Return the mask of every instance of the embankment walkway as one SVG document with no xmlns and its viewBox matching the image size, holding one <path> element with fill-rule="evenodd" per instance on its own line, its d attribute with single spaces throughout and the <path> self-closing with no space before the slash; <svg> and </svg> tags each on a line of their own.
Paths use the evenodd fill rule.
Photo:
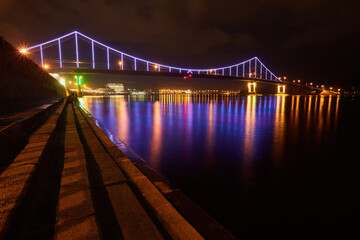
<svg viewBox="0 0 360 240">
<path fill-rule="evenodd" d="M 236 239 L 197 207 L 186 208 L 190 201 L 180 195 L 163 184 L 156 184 L 120 151 L 85 112 L 75 103 L 63 100 L 0 119 L 1 126 L 0 131 L 0 239 L 169 239 Z"/>
</svg>

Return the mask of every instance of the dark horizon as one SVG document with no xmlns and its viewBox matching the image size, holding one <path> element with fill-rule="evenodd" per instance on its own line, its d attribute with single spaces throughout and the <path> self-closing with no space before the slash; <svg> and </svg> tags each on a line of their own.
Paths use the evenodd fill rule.
<svg viewBox="0 0 360 240">
<path fill-rule="evenodd" d="M 167 0 L 156 2 L 141 1 L 136 3 L 129 1 L 91 1 L 87 3 L 63 1 L 59 3 L 42 0 L 33 2 L 23 0 L 14 2 L 4 1 L 0 6 L 1 18 L 0 31 L 4 38 L 17 47 L 24 45 L 28 46 L 46 41 L 72 31 L 79 31 L 113 47 L 136 56 L 165 64 L 189 67 L 207 67 L 227 65 L 257 56 L 278 76 L 287 76 L 288 80 L 297 79 L 307 82 L 332 84 L 336 87 L 359 87 L 356 58 L 359 51 L 359 3 L 352 1 L 341 2 L 317 0 L 313 1 L 292 2 L 284 1 L 270 3 L 266 1 L 248 2 L 228 1 L 220 3 L 213 1 L 188 1 L 176 3 Z"/>
</svg>

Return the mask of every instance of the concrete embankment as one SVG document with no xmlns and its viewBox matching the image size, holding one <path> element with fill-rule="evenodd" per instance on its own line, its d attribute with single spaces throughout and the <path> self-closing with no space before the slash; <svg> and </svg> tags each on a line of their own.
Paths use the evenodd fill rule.
<svg viewBox="0 0 360 240">
<path fill-rule="evenodd" d="M 190 239 L 234 239 L 234 237 L 199 209 L 190 204 L 188 199 L 184 199 L 177 189 L 173 191 L 165 184 L 155 183 L 150 179 L 159 179 L 153 176 L 149 178 L 142 172 L 150 170 L 143 165 L 138 169 L 96 125 L 92 119 L 75 104 L 63 100 L 53 104 L 49 114 L 42 119 L 43 123 L 24 141 L 28 142 L 13 159 L 6 159 L 6 164 L 2 165 L 0 176 L 1 201 L 0 208 L 0 238 L 11 239 L 45 238 L 68 239 Z M 200 224 L 198 219 L 207 219 Z"/>
<path fill-rule="evenodd" d="M 63 86 L 40 67 L 29 59 L 1 37 L 0 38 L 0 111 L 0 115 L 6 110 L 13 111 L 24 105 L 29 105 L 33 102 L 38 102 L 40 99 L 59 98 L 65 97 L 65 90 Z"/>
</svg>

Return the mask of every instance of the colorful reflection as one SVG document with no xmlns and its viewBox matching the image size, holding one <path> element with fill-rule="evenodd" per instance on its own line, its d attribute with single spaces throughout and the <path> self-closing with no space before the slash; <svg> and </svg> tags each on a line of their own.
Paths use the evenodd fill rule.
<svg viewBox="0 0 360 240">
<path fill-rule="evenodd" d="M 216 164 L 221 164 L 225 161 L 236 161 L 247 167 L 251 167 L 256 159 L 268 157 L 272 159 L 279 160 L 286 155 L 285 147 L 289 144 L 295 146 L 302 142 L 323 141 L 323 133 L 337 124 L 340 97 L 306 96 L 287 96 L 283 95 L 267 96 L 259 96 L 253 95 L 236 97 L 227 95 L 170 95 L 164 94 L 159 96 L 143 97 L 120 96 L 104 97 L 93 97 L 85 96 L 80 103 L 85 107 L 120 139 L 137 152 L 156 169 L 160 169 L 162 162 L 171 161 L 177 162 L 184 158 L 190 161 L 212 162 Z M 193 159 L 196 155 L 204 160 Z M 172 160 L 168 160 L 166 156 L 171 156 Z M 273 164 L 281 164 L 275 160 Z"/>
<path fill-rule="evenodd" d="M 153 103 L 153 116 L 152 135 L 150 145 L 150 154 L 149 159 L 148 159 L 151 165 L 154 169 L 159 169 L 160 160 L 159 162 L 161 152 L 162 150 L 162 141 L 161 134 L 162 136 L 161 110 L 160 101 L 157 101 Z"/>
<path fill-rule="evenodd" d="M 307 192 L 314 186 L 321 186 L 322 169 L 333 169 L 326 164 L 340 154 L 343 146 L 351 145 L 345 134 L 338 134 L 345 126 L 355 126 L 351 124 L 352 118 L 347 118 L 348 123 L 344 124 L 344 117 L 339 118 L 340 112 L 344 112 L 343 105 L 347 103 L 337 96 L 288 96 L 284 95 L 264 96 L 255 95 L 243 96 L 235 96 L 211 94 L 185 95 L 164 94 L 144 97 L 119 96 L 107 97 L 84 97 L 81 104 L 119 139 L 132 149 L 153 168 L 166 178 L 175 186 L 181 189 L 207 211 L 211 211 L 215 218 L 221 217 L 225 213 L 235 215 L 224 219 L 232 219 L 243 214 L 247 219 L 255 216 L 259 219 L 277 215 L 272 209 L 281 211 L 285 198 L 294 201 L 302 198 L 305 205 Z M 228 227 L 235 232 L 237 228 L 230 222 Z M 291 217 L 284 212 L 284 219 Z M 314 189 L 313 196 L 318 193 Z M 286 223 L 280 222 L 279 226 Z"/>
</svg>

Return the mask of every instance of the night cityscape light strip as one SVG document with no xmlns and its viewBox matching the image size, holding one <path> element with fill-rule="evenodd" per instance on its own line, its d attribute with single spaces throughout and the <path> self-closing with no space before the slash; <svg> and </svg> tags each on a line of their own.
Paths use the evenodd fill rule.
<svg viewBox="0 0 360 240">
<path fill-rule="evenodd" d="M 94 41 L 91 41 L 92 53 L 92 66 L 94 70 L 95 68 L 95 61 L 94 46 Z"/>
<path fill-rule="evenodd" d="M 76 31 L 75 33 L 75 38 L 76 52 L 76 64 L 78 69 L 79 67 L 79 53 L 78 49 L 79 51 L 78 46 L 78 35 Z"/>
<path fill-rule="evenodd" d="M 109 54 L 109 48 L 107 48 L 107 69 L 110 69 Z"/>
<path fill-rule="evenodd" d="M 62 67 L 62 56 L 61 45 L 61 41 L 62 40 L 58 39 L 58 43 L 59 57 L 59 65 L 61 69 Z"/>
<path fill-rule="evenodd" d="M 249 60 L 249 76 L 250 78 L 252 74 L 251 73 L 251 60 Z"/>
<path fill-rule="evenodd" d="M 257 75 L 256 76 L 257 72 L 257 60 L 256 62 L 257 59 L 256 58 L 254 59 L 255 63 L 255 79 Z"/>
<path fill-rule="evenodd" d="M 40 50 L 41 62 L 41 66 L 44 67 L 43 51 L 42 46 L 43 45 L 40 45 Z"/>
<path fill-rule="evenodd" d="M 123 54 L 121 52 L 121 64 L 122 62 L 121 66 L 121 70 L 123 70 L 124 64 L 123 58 Z"/>
<path fill-rule="evenodd" d="M 249 73 L 251 73 L 251 60 L 259 61 L 259 62 L 265 69 L 265 71 L 269 71 L 271 81 L 274 77 L 274 79 L 281 82 L 281 80 L 275 75 L 256 57 L 254 57 L 248 60 L 229 66 L 214 68 L 203 69 L 183 68 L 166 65 L 161 65 L 157 63 L 136 57 L 132 55 L 125 53 L 106 45 L 91 38 L 77 31 L 72 32 L 62 36 L 34 46 L 30 47 L 25 50 L 35 49 L 39 47 L 41 52 L 42 60 L 42 64 L 43 66 L 42 46 L 61 40 L 70 36 L 75 35 L 76 53 L 76 61 L 78 69 L 79 67 L 79 56 L 78 39 L 78 35 L 92 42 L 92 51 L 94 47 L 94 43 L 100 46 L 117 53 L 121 54 L 122 62 L 121 67 L 122 71 L 124 67 L 123 56 L 124 54 L 125 56 L 147 64 L 156 65 L 158 66 L 158 70 L 159 72 L 161 67 L 166 68 L 178 70 L 180 74 L 182 70 L 188 71 L 189 70 L 193 72 L 198 71 L 204 72 L 207 71 L 218 71 L 222 70 L 224 76 L 224 68 L 229 68 L 231 73 L 231 68 L 236 66 L 243 65 L 243 72 L 242 74 L 245 78 L 245 64 L 248 63 L 249 65 Z M 93 62 L 93 68 L 95 68 L 95 56 Z M 256 73 L 256 65 L 255 67 L 255 75 Z M 109 68 L 109 62 L 108 65 Z"/>
</svg>

